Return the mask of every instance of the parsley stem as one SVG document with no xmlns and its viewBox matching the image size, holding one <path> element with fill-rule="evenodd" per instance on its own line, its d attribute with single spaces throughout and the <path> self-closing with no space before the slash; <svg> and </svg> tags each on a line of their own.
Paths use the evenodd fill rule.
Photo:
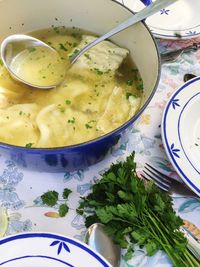
<svg viewBox="0 0 200 267">
<path fill-rule="evenodd" d="M 135 223 L 134 223 L 129 220 L 122 219 L 118 217 L 113 217 L 112 220 L 116 221 L 120 221 L 125 223 L 129 223 L 127 224 L 134 226 L 141 227 L 141 226 Z"/>
<path fill-rule="evenodd" d="M 169 241 L 168 240 L 161 230 L 156 221 L 146 209 L 146 214 L 147 214 L 149 218 L 153 223 L 157 229 L 159 233 L 160 233 L 164 240 L 165 240 L 166 244 L 170 245 Z"/>
<path fill-rule="evenodd" d="M 158 232 L 162 237 L 164 241 L 164 244 L 160 239 L 160 243 L 161 245 L 165 250 L 167 254 L 171 260 L 174 266 L 175 267 L 180 267 L 180 263 L 179 259 L 176 254 L 172 253 L 174 252 L 171 245 L 161 229 L 158 225 L 156 221 L 146 209 L 146 213 L 151 221 L 154 225 L 158 231 Z"/>
<path fill-rule="evenodd" d="M 193 256 L 188 250 L 188 248 L 185 253 L 184 254 L 184 255 L 188 261 L 189 263 L 190 261 L 191 267 L 195 267 L 199 265 L 199 263 L 196 259 L 194 256 L 193 258 Z"/>
</svg>

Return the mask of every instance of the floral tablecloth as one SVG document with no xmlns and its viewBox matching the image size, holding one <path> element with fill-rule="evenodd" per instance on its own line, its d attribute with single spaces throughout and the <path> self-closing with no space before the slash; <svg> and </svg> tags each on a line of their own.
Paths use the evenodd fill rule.
<svg viewBox="0 0 200 267">
<path fill-rule="evenodd" d="M 183 77 L 185 73 L 192 73 L 200 76 L 200 50 L 196 52 L 185 53 L 179 59 L 172 63 L 164 64 L 162 67 L 161 79 L 156 93 L 148 107 L 142 115 L 137 128 L 133 128 L 129 136 L 123 139 L 111 150 L 103 161 L 85 170 L 79 170 L 75 172 L 57 173 L 43 173 L 26 169 L 20 169 L 11 159 L 7 158 L 0 152 L 0 207 L 6 207 L 9 218 L 9 223 L 5 235 L 9 235 L 21 232 L 34 231 L 39 231 L 52 232 L 70 236 L 83 240 L 86 231 L 82 217 L 76 214 L 76 208 L 80 197 L 85 195 L 89 192 L 90 187 L 105 169 L 109 167 L 111 163 L 123 159 L 133 151 L 136 151 L 136 159 L 139 173 L 145 162 L 153 162 L 153 164 L 169 174 L 169 175 L 178 177 L 167 159 L 162 143 L 160 127 L 163 109 L 169 97 L 177 88 L 183 84 Z M 46 207 L 42 204 L 40 196 L 45 192 L 49 190 L 55 190 L 61 193 L 65 187 L 70 188 L 73 192 L 69 198 L 69 202 L 70 210 L 66 217 L 60 218 L 58 215 L 58 209 Z M 121 267 L 165 267 L 172 266 L 164 252 L 160 252 L 152 257 L 147 257 L 144 251 L 138 248 L 135 252 L 132 260 L 126 263 L 122 255 Z M 174 199 L 174 208 L 181 217 L 190 221 L 200 227 L 200 201 L 194 198 L 184 198 L 177 195 Z M 160 51 L 163 52 L 186 46 L 196 41 L 200 41 L 200 38 L 196 39 L 181 41 L 161 40 L 157 40 Z"/>
</svg>

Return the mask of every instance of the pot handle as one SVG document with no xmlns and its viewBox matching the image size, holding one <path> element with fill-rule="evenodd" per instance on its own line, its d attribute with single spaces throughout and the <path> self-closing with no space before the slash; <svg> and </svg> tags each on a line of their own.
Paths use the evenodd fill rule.
<svg viewBox="0 0 200 267">
<path fill-rule="evenodd" d="M 152 2 L 152 0 L 139 0 L 146 6 L 147 6 L 151 4 Z"/>
</svg>

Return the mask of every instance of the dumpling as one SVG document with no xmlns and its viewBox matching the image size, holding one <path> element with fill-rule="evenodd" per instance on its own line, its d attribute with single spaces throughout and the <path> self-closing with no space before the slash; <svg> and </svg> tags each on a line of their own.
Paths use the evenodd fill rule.
<svg viewBox="0 0 200 267">
<path fill-rule="evenodd" d="M 22 87 L 18 82 L 14 81 L 8 73 L 5 67 L 0 67 L 0 78 L 1 82 L 0 91 L 0 108 L 5 108 L 14 104 L 18 104 L 21 98 L 23 98 L 24 93 L 28 90 Z"/>
<path fill-rule="evenodd" d="M 80 143 L 95 138 L 96 134 L 96 122 L 91 115 L 89 116 L 81 112 L 74 110 L 69 107 L 65 107 L 58 105 L 53 104 L 48 106 L 47 106 L 40 111 L 36 119 L 37 125 L 40 131 L 40 137 L 37 144 L 37 147 L 58 147 Z"/>
<path fill-rule="evenodd" d="M 101 72 L 107 72 L 111 71 L 113 72 L 117 70 L 123 61 L 127 56 L 130 53 L 127 49 L 119 47 L 113 43 L 109 41 L 102 41 L 102 42 L 90 49 L 73 64 L 72 68 L 78 68 L 91 70 L 95 70 Z M 87 35 L 83 35 L 82 40 L 78 46 L 73 50 L 73 53 L 76 53 L 76 51 L 80 50 L 88 44 L 95 40 L 96 38 L 97 37 Z"/>
<path fill-rule="evenodd" d="M 126 121 L 132 116 L 133 116 L 139 107 L 140 102 L 140 98 L 136 99 L 138 100 L 133 101 L 133 98 L 130 102 L 129 97 L 128 100 L 126 96 L 124 93 L 122 88 L 120 87 L 115 86 L 112 93 L 109 98 L 107 103 L 106 108 L 103 114 L 100 118 L 97 123 L 97 129 L 105 133 L 109 132 L 123 124 Z"/>
<path fill-rule="evenodd" d="M 0 138 L 1 142 L 3 142 L 15 145 L 24 146 L 34 146 L 37 142 L 39 136 L 39 132 L 36 126 L 35 121 L 36 114 L 37 114 L 39 109 L 37 105 L 38 104 L 19 104 L 11 106 L 5 109 L 0 109 L 0 130 L 1 128 L 0 134 Z"/>
</svg>

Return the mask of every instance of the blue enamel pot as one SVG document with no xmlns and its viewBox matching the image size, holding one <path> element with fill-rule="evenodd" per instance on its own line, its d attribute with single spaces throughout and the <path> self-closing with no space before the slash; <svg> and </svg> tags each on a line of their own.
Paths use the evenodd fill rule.
<svg viewBox="0 0 200 267">
<path fill-rule="evenodd" d="M 62 172 L 86 168 L 91 165 L 96 163 L 103 159 L 107 154 L 110 148 L 117 144 L 122 135 L 135 125 L 156 91 L 160 76 L 161 65 L 160 61 L 159 52 L 154 37 L 144 22 L 141 22 L 131 27 L 112 37 L 111 40 L 120 46 L 128 48 L 143 80 L 144 90 L 141 108 L 138 113 L 125 123 L 115 130 L 97 139 L 76 145 L 57 148 L 28 148 L 15 146 L 3 143 L 0 143 L 0 153 L 6 153 L 14 161 L 21 166 L 39 171 L 56 172 Z M 0 41 L 11 34 L 29 32 L 38 29 L 47 28 L 52 25 L 57 26 L 64 25 L 68 27 L 75 26 L 101 35 L 129 17 L 134 14 L 130 10 L 115 1 L 108 0 L 35 0 L 0 0 Z"/>
</svg>

